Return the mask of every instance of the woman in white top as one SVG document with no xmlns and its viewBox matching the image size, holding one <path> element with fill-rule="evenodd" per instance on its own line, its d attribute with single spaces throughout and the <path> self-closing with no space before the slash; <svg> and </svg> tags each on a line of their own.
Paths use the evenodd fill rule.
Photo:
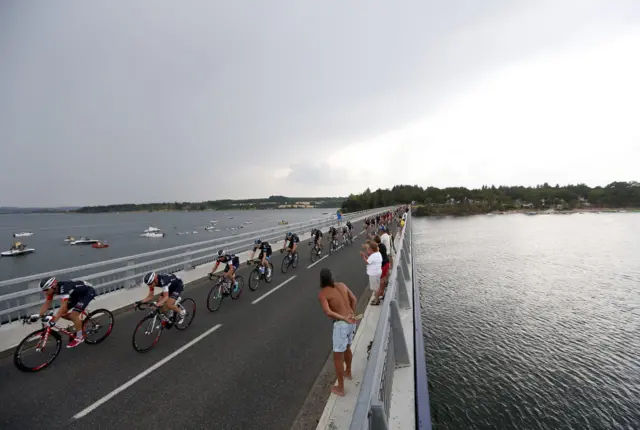
<svg viewBox="0 0 640 430">
<path fill-rule="evenodd" d="M 379 251 L 377 243 L 371 241 L 368 245 L 366 252 L 360 252 L 363 259 L 367 264 L 367 274 L 369 277 L 369 289 L 375 294 L 380 285 L 380 279 L 382 272 L 382 256 Z"/>
</svg>

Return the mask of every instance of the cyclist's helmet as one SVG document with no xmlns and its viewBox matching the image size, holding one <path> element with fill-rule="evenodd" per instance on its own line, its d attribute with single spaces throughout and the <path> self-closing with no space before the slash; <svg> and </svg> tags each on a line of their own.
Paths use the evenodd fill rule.
<svg viewBox="0 0 640 430">
<path fill-rule="evenodd" d="M 143 283 L 147 285 L 152 285 L 156 279 L 157 278 L 157 274 L 154 272 L 150 272 L 143 276 Z"/>
<path fill-rule="evenodd" d="M 55 277 L 51 277 L 49 278 L 45 278 L 40 281 L 39 286 L 42 291 L 44 291 L 52 287 L 55 282 L 56 282 L 56 278 Z"/>
<path fill-rule="evenodd" d="M 262 243 L 261 239 L 256 239 L 254 242 L 255 245 L 260 245 Z"/>
<path fill-rule="evenodd" d="M 293 233 L 292 232 L 288 232 L 287 235 L 287 237 L 292 237 Z"/>
<path fill-rule="evenodd" d="M 225 253 L 223 249 L 220 249 L 218 252 L 218 257 L 222 257 Z"/>
</svg>

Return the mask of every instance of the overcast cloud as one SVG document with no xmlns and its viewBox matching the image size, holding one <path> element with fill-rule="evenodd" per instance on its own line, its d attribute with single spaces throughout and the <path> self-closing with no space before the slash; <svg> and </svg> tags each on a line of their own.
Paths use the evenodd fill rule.
<svg viewBox="0 0 640 430">
<path fill-rule="evenodd" d="M 0 3 L 0 167 L 0 206 L 47 206 L 256 197 L 278 194 L 302 196 L 340 195 L 403 183 L 441 186 L 583 182 L 593 185 L 638 178 L 637 160 L 640 153 L 640 7 L 638 0 L 334 1 L 159 1 L 100 1 L 7 1 Z"/>
</svg>

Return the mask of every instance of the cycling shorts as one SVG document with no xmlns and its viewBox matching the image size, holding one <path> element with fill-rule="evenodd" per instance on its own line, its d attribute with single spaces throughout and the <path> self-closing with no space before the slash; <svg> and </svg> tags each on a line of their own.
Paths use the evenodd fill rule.
<svg viewBox="0 0 640 430">
<path fill-rule="evenodd" d="M 179 298 L 184 289 L 184 284 L 180 279 L 180 282 L 173 282 L 171 286 L 169 288 L 168 294 L 169 298 L 176 300 Z"/>
<path fill-rule="evenodd" d="M 70 298 L 67 304 L 67 310 L 72 311 L 80 312 L 84 311 L 93 298 L 95 297 L 96 293 L 93 288 L 89 287 L 85 293 L 74 301 Z"/>
<path fill-rule="evenodd" d="M 261 252 L 258 257 L 258 260 L 262 260 L 262 259 L 265 255 L 265 253 L 263 252 Z M 270 260 L 271 255 L 267 254 L 266 257 L 267 261 L 271 261 Z"/>
</svg>

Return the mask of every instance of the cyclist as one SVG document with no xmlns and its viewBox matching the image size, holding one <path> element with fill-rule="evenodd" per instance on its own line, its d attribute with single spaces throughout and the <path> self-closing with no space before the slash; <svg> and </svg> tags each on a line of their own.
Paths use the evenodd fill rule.
<svg viewBox="0 0 640 430">
<path fill-rule="evenodd" d="M 31 315 L 30 320 L 34 322 L 43 317 L 51 306 L 54 296 L 58 295 L 61 300 L 61 306 L 53 316 L 47 316 L 45 319 L 52 328 L 60 318 L 63 318 L 72 321 L 76 331 L 76 335 L 72 338 L 66 348 L 73 348 L 84 342 L 82 327 L 82 322 L 80 316 L 87 306 L 96 295 L 94 288 L 88 283 L 84 281 L 59 281 L 54 277 L 50 277 L 41 280 L 39 284 L 40 288 L 46 295 L 46 302 L 41 306 L 39 314 Z"/>
<path fill-rule="evenodd" d="M 234 293 L 239 287 L 235 277 L 235 273 L 238 268 L 240 264 L 239 257 L 232 253 L 227 253 L 223 250 L 219 250 L 215 265 L 210 275 L 213 275 L 220 263 L 226 263 L 224 270 L 223 276 L 228 278 L 231 282 L 234 287 Z"/>
<path fill-rule="evenodd" d="M 288 244 L 288 250 L 292 256 L 293 256 L 297 248 L 297 244 L 299 243 L 299 239 L 297 235 L 289 231 L 286 235 L 284 243 L 281 252 L 283 252 L 287 246 L 287 242 Z"/>
<path fill-rule="evenodd" d="M 342 228 L 342 235 L 341 237 L 344 242 L 345 237 L 348 235 L 349 229 L 345 224 Z"/>
<path fill-rule="evenodd" d="M 336 228 L 332 226 L 329 229 L 329 241 L 332 246 L 335 240 L 336 240 L 336 236 L 338 232 Z"/>
<path fill-rule="evenodd" d="M 353 226 L 350 220 L 349 219 L 346 223 L 346 226 L 348 229 L 349 236 L 352 241 L 353 239 Z"/>
<path fill-rule="evenodd" d="M 323 246 L 321 239 L 322 239 L 323 235 L 322 231 L 319 229 L 313 229 L 312 234 L 311 241 L 312 239 L 313 243 L 318 250 L 318 256 L 322 252 Z"/>
<path fill-rule="evenodd" d="M 136 304 L 150 302 L 154 297 L 154 292 L 155 288 L 161 288 L 162 292 L 159 299 L 154 305 L 159 308 L 165 313 L 169 310 L 173 311 L 172 320 L 174 324 L 179 314 L 178 325 L 183 322 L 186 314 L 185 310 L 176 305 L 176 301 L 180 296 L 184 288 L 184 283 L 180 278 L 173 274 L 166 274 L 150 272 L 143 276 L 143 283 L 149 286 L 149 290 L 148 295 Z"/>
<path fill-rule="evenodd" d="M 258 258 L 261 262 L 262 266 L 266 268 L 267 277 L 271 275 L 271 268 L 269 264 L 270 258 L 272 254 L 272 248 L 270 244 L 266 241 L 261 241 L 261 239 L 256 239 L 254 242 L 254 246 L 250 256 L 249 260 L 252 260 L 255 253 L 257 249 L 261 249 Z M 250 265 L 250 261 L 247 261 L 247 264 Z"/>
</svg>

